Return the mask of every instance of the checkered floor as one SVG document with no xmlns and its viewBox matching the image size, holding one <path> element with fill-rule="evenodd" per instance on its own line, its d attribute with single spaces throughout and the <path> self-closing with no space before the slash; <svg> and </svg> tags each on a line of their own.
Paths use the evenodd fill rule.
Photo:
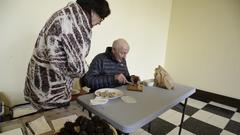
<svg viewBox="0 0 240 135">
<path fill-rule="evenodd" d="M 236 108 L 231 107 L 214 102 L 210 102 L 208 103 L 193 99 L 189 97 L 185 113 L 185 119 L 183 124 L 182 135 L 236 135 L 240 135 L 240 114 Z M 181 119 L 181 112 L 183 107 L 179 104 L 161 115 L 156 119 L 152 121 L 150 134 L 155 135 L 177 135 L 179 130 L 179 126 Z M 141 128 L 136 135 L 144 134 L 148 134 L 147 131 L 148 126 L 144 126 L 142 131 Z"/>
</svg>

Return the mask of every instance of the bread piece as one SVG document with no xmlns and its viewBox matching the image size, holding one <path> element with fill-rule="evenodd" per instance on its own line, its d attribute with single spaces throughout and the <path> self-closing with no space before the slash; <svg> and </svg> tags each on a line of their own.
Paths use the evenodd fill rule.
<svg viewBox="0 0 240 135">
<path fill-rule="evenodd" d="M 154 77 L 154 86 L 160 87 L 166 89 L 170 89 L 168 90 L 174 89 L 174 87 L 173 80 L 164 68 L 159 65 L 155 70 Z"/>
<path fill-rule="evenodd" d="M 142 92 L 144 88 L 145 87 L 141 84 L 136 85 L 134 84 L 129 84 L 127 87 L 128 90 L 133 91 L 137 91 Z"/>
</svg>

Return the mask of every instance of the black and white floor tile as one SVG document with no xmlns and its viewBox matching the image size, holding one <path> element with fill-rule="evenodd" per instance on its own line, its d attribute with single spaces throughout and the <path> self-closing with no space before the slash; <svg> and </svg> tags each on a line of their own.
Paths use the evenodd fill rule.
<svg viewBox="0 0 240 135">
<path fill-rule="evenodd" d="M 182 130 L 182 135 L 240 135 L 240 114 L 237 110 L 237 108 L 232 107 L 221 104 L 214 102 L 210 102 L 208 103 L 193 99 L 189 97 L 185 113 L 185 117 Z M 136 132 L 131 135 L 150 135 L 148 134 L 157 135 L 178 135 L 180 120 L 181 122 L 182 110 L 183 106 L 179 104 L 175 106 L 161 115 L 156 119 L 152 121 L 150 134 L 147 131 L 148 127 L 147 125 L 143 127 L 144 130 L 140 129 Z"/>
</svg>

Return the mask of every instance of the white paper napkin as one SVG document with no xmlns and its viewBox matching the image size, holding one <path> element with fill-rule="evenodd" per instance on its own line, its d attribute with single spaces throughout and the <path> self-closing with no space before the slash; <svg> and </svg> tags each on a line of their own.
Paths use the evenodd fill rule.
<svg viewBox="0 0 240 135">
<path fill-rule="evenodd" d="M 94 99 L 91 99 L 90 102 L 91 105 L 99 105 L 106 104 L 108 101 L 108 99 L 99 97 L 98 96 Z"/>
<path fill-rule="evenodd" d="M 137 102 L 135 98 L 131 96 L 122 96 L 121 99 L 126 103 L 136 103 Z"/>
</svg>

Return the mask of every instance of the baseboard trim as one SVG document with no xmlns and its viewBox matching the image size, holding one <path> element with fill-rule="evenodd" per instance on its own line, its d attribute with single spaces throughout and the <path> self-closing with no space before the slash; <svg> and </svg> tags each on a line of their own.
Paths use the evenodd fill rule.
<svg viewBox="0 0 240 135">
<path fill-rule="evenodd" d="M 201 101 L 207 102 L 207 103 L 211 101 L 217 102 L 222 104 L 234 107 L 238 109 L 237 112 L 240 112 L 240 100 L 238 99 L 237 99 L 230 97 L 225 96 L 214 93 L 208 92 L 203 90 L 197 89 L 196 88 L 196 92 L 190 97 Z"/>
</svg>

